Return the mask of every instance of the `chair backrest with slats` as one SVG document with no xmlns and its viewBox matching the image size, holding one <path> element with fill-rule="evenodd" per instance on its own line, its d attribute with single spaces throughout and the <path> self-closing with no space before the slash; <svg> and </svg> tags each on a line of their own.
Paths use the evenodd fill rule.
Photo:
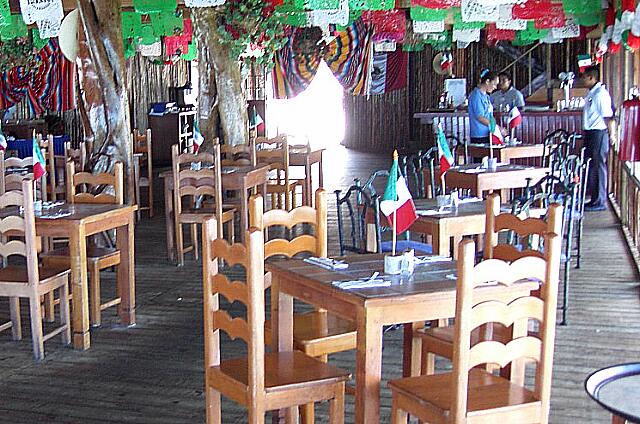
<svg viewBox="0 0 640 424">
<path fill-rule="evenodd" d="M 484 251 L 484 258 L 511 261 L 527 256 L 534 256 L 543 257 L 544 253 L 540 250 L 533 250 L 526 247 L 532 247 L 534 243 L 528 243 L 534 236 L 540 240 L 545 233 L 562 234 L 562 225 L 563 209 L 561 205 L 554 203 L 540 212 L 545 217 L 529 217 L 517 215 L 510 213 L 501 213 L 500 196 L 494 193 L 488 196 L 486 200 L 486 225 Z M 512 243 L 499 244 L 499 232 L 507 231 L 516 233 L 520 242 L 526 243 L 519 248 Z"/>
<path fill-rule="evenodd" d="M 451 422 L 466 423 L 469 370 L 483 364 L 497 364 L 503 368 L 519 358 L 536 362 L 536 372 L 533 395 L 541 404 L 539 417 L 527 417 L 533 422 L 546 422 L 549 409 L 555 328 L 560 255 L 560 238 L 557 234 L 545 233 L 545 258 L 527 256 L 511 263 L 495 259 L 487 259 L 474 266 L 475 252 L 475 243 L 468 238 L 459 244 L 454 355 L 453 360 L 453 379 L 456 387 L 453 394 Z M 540 332 L 513 336 L 505 341 L 485 340 L 473 345 L 471 339 L 473 330 L 485 325 L 498 323 L 506 327 L 529 320 L 537 321 Z M 541 282 L 542 296 L 523 296 L 513 300 L 504 301 L 511 296 L 501 293 L 523 279 Z M 483 289 L 482 302 L 473 301 Z M 487 283 L 497 286 L 490 289 L 486 288 Z M 505 416 L 506 422 L 510 422 L 509 417 Z"/>
<path fill-rule="evenodd" d="M 147 171 L 151 174 L 153 169 L 152 156 L 152 135 L 151 130 L 149 127 L 144 133 L 140 133 L 137 128 L 133 130 L 132 137 L 133 143 L 134 153 L 140 153 L 145 155 Z"/>
<path fill-rule="evenodd" d="M 71 142 L 67 142 L 64 144 L 65 158 L 65 173 L 66 171 L 66 165 L 69 161 L 73 161 L 75 164 L 75 168 L 76 172 L 81 172 L 85 170 L 87 158 L 86 143 L 84 142 L 80 142 L 77 148 L 73 148 Z"/>
<path fill-rule="evenodd" d="M 16 157 L 5 157 L 5 152 L 0 150 L 0 174 L 2 177 L 0 180 L 0 194 L 10 191 L 22 191 L 22 183 L 24 179 L 33 179 L 33 157 L 27 157 L 23 159 Z M 36 200 L 47 200 L 46 189 L 46 184 L 43 184 L 42 177 L 36 184 L 38 188 L 37 194 L 40 197 Z"/>
<path fill-rule="evenodd" d="M 117 161 L 114 166 L 114 174 L 106 173 L 93 174 L 88 172 L 83 172 L 75 173 L 75 163 L 71 161 L 67 163 L 67 174 L 69 177 L 67 183 L 67 201 L 71 203 L 115 204 L 123 205 L 124 201 L 123 164 Z M 105 192 L 106 186 L 112 186 L 113 194 Z M 78 192 L 78 186 L 82 186 L 85 191 Z"/>
<path fill-rule="evenodd" d="M 255 141 L 250 140 L 249 144 L 230 145 L 226 144 L 221 144 L 220 146 L 221 166 L 256 166 L 256 158 Z"/>
<path fill-rule="evenodd" d="M 284 255 L 290 258 L 299 253 L 307 252 L 317 257 L 327 257 L 327 201 L 325 189 L 318 189 L 315 194 L 315 208 L 304 206 L 297 207 L 289 211 L 276 208 L 263 213 L 263 198 L 258 195 L 251 196 L 249 209 L 250 219 L 250 226 L 262 229 L 265 233 L 265 259 L 278 255 Z M 296 236 L 290 239 L 283 237 L 271 237 L 274 232 L 268 231 L 273 227 L 280 226 L 291 232 L 296 225 L 303 225 L 305 224 L 313 225 L 314 229 L 313 235 L 307 233 Z"/>
<path fill-rule="evenodd" d="M 28 283 L 33 286 L 39 284 L 36 230 L 35 225 L 33 182 L 29 179 L 24 179 L 22 183 L 21 191 L 8 191 L 0 196 L 0 209 L 18 206 L 22 208 L 22 214 L 18 213 L 18 209 L 15 213 L 0 219 L 0 254 L 5 264 L 10 256 L 22 256 L 26 259 L 28 270 Z"/>
<path fill-rule="evenodd" d="M 220 159 L 220 146 L 216 141 L 213 146 L 213 153 L 202 152 L 196 153 L 185 153 L 179 154 L 179 148 L 177 144 L 172 146 L 172 168 L 174 187 L 174 209 L 177 219 L 182 212 L 182 202 L 184 197 L 193 197 L 194 202 L 196 197 L 207 197 L 214 200 L 214 213 L 218 222 L 218 232 L 222 234 L 222 182 Z"/>
<path fill-rule="evenodd" d="M 255 227 L 248 230 L 245 236 L 246 246 L 240 243 L 229 245 L 227 241 L 217 237 L 217 221 L 212 218 L 203 223 L 203 270 L 205 361 L 205 369 L 207 370 L 220 364 L 220 331 L 224 331 L 233 339 L 239 338 L 247 342 L 248 360 L 248 386 L 252 389 L 247 393 L 249 405 L 264 401 L 264 331 L 265 313 L 264 288 L 265 290 L 263 232 Z M 239 265 L 245 268 L 246 274 L 246 281 L 237 281 L 220 273 L 218 265 L 220 259 L 230 266 Z M 240 302 L 246 306 L 246 316 L 232 318 L 227 312 L 220 309 L 220 296 L 224 297 L 230 302 Z"/>
<path fill-rule="evenodd" d="M 372 196 L 361 187 L 357 185 L 352 185 L 343 196 L 341 190 L 335 190 L 337 211 L 339 244 L 340 244 L 340 255 L 344 255 L 348 252 L 363 253 L 373 253 L 382 251 L 381 244 L 381 229 L 379 207 L 379 197 L 376 195 Z M 375 243 L 375 251 L 371 251 L 367 249 L 367 245 Z M 366 228 L 369 226 L 373 227 L 371 231 Z M 374 236 L 375 238 L 372 243 L 369 242 Z"/>
</svg>

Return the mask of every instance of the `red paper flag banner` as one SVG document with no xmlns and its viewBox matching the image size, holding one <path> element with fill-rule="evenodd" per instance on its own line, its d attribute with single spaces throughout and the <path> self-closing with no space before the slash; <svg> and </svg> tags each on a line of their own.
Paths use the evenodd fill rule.
<svg viewBox="0 0 640 424">
<path fill-rule="evenodd" d="M 363 21 L 373 26 L 374 32 L 373 39 L 374 41 L 389 40 L 400 42 L 404 39 L 406 27 L 406 14 L 404 9 L 392 9 L 394 10 L 372 11 L 363 11 L 361 16 Z"/>
<path fill-rule="evenodd" d="M 412 0 L 412 6 L 421 6 L 432 9 L 446 9 L 454 7 L 461 7 L 461 0 Z"/>
<path fill-rule="evenodd" d="M 502 41 L 503 40 L 507 41 L 511 41 L 515 39 L 515 31 L 511 30 L 497 29 L 495 22 L 487 25 L 486 29 L 487 43 L 490 44 L 494 44 L 498 41 Z"/>
<path fill-rule="evenodd" d="M 561 28 L 565 26 L 566 22 L 566 15 L 565 15 L 561 5 L 559 5 L 559 8 L 554 8 L 553 12 L 541 18 L 535 19 L 534 24 L 536 29 L 540 29 Z"/>
<path fill-rule="evenodd" d="M 524 3 L 514 5 L 512 11 L 512 17 L 516 19 L 533 20 L 542 19 L 549 15 L 557 15 L 558 7 L 564 16 L 562 3 L 553 3 L 548 0 L 529 0 Z"/>
</svg>

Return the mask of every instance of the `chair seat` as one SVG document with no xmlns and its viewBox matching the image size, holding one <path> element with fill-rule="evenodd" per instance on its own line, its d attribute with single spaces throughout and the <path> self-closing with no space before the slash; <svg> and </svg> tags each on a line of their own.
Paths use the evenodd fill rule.
<svg viewBox="0 0 640 424">
<path fill-rule="evenodd" d="M 479 369 L 475 368 L 469 372 L 468 408 L 468 416 L 474 416 L 473 411 L 478 411 L 477 415 L 483 414 L 500 409 L 511 409 L 519 406 L 523 407 L 540 408 L 540 402 L 532 391 L 520 386 L 513 384 L 508 380 Z M 414 401 L 424 405 L 436 414 L 447 416 L 451 406 L 453 390 L 453 373 L 448 373 L 405 378 L 389 381 L 389 388 Z"/>
<path fill-rule="evenodd" d="M 180 221 L 184 223 L 202 223 L 207 219 L 215 215 L 214 208 L 211 206 L 205 205 L 204 207 L 196 209 L 197 208 L 183 208 L 183 209 L 180 215 Z M 222 222 L 225 223 L 234 219 L 234 215 L 236 211 L 234 207 L 223 206 L 222 218 Z"/>
<path fill-rule="evenodd" d="M 314 311 L 306 313 L 294 315 L 294 347 L 314 357 L 338 352 L 346 350 L 355 349 L 356 345 L 356 326 L 354 322 L 325 312 Z M 272 336 L 272 331 L 271 320 L 265 321 L 265 343 L 271 344 Z"/>
<path fill-rule="evenodd" d="M 290 352 L 277 352 L 265 354 L 265 362 L 264 366 L 265 374 L 265 389 L 267 393 L 296 388 L 298 386 L 314 384 L 328 384 L 346 380 L 350 378 L 349 372 L 324 363 L 319 360 L 298 351 Z M 248 383 L 248 359 L 244 357 L 222 361 L 220 365 L 212 368 L 209 374 L 209 385 L 218 386 L 221 382 L 219 378 L 221 374 L 233 383 L 246 387 Z"/>
<path fill-rule="evenodd" d="M 416 254 L 432 254 L 433 250 L 431 245 L 416 241 L 410 240 L 397 240 L 396 245 L 396 251 L 403 252 L 401 251 L 414 249 Z M 381 243 L 382 247 L 382 252 L 392 252 L 392 241 L 384 241 Z"/>
<path fill-rule="evenodd" d="M 114 248 L 97 246 L 93 245 L 88 245 L 86 248 L 86 256 L 88 261 L 100 260 L 104 260 L 109 258 L 113 259 L 120 257 L 120 251 Z M 70 258 L 70 250 L 68 246 L 57 248 L 41 255 L 42 258 Z"/>
<path fill-rule="evenodd" d="M 26 266 L 21 266 L 11 265 L 4 268 L 0 269 L 0 284 L 23 283 L 25 286 L 28 282 L 28 272 Z M 40 284 L 45 284 L 55 279 L 70 273 L 70 268 L 63 266 L 41 266 L 38 268 Z"/>
</svg>

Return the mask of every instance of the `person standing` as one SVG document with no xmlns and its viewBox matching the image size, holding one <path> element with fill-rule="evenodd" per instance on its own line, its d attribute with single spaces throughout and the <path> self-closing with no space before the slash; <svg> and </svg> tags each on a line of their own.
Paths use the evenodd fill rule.
<svg viewBox="0 0 640 424">
<path fill-rule="evenodd" d="M 493 116 L 493 107 L 489 95 L 497 88 L 498 80 L 498 76 L 493 72 L 485 69 L 481 71 L 478 84 L 471 93 L 468 100 L 469 126 L 471 142 L 488 144 L 490 140 L 490 134 L 491 120 Z"/>
<path fill-rule="evenodd" d="M 499 111 L 507 111 L 515 107 L 522 108 L 525 104 L 524 95 L 512 85 L 512 80 L 508 73 L 502 72 L 498 74 L 499 82 L 498 89 L 491 94 L 491 100 L 494 107 Z"/>
<path fill-rule="evenodd" d="M 585 206 L 586 211 L 599 211 L 606 210 L 607 188 L 607 166 L 609 146 L 608 121 L 613 118 L 613 109 L 611 97 L 605 86 L 599 80 L 599 69 L 596 65 L 585 69 L 581 76 L 581 80 L 589 91 L 585 99 L 585 105 L 583 111 L 583 123 L 586 157 L 591 159 L 587 185 L 587 190 L 591 197 L 590 201 Z"/>
</svg>

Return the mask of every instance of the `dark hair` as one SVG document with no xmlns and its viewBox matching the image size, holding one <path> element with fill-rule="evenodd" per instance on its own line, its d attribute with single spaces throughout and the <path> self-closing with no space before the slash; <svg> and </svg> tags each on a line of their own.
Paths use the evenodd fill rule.
<svg viewBox="0 0 640 424">
<path fill-rule="evenodd" d="M 503 71 L 498 74 L 498 77 L 503 77 L 503 76 L 510 81 L 512 80 L 512 78 L 510 74 L 506 72 Z"/>
<path fill-rule="evenodd" d="M 583 76 L 589 76 L 599 81 L 600 76 L 599 67 L 595 65 L 587 67 L 581 74 Z"/>
<path fill-rule="evenodd" d="M 494 80 L 497 76 L 495 72 L 491 71 L 488 69 L 484 69 L 480 71 L 479 76 L 479 83 L 482 84 L 488 81 L 490 81 Z"/>
</svg>

